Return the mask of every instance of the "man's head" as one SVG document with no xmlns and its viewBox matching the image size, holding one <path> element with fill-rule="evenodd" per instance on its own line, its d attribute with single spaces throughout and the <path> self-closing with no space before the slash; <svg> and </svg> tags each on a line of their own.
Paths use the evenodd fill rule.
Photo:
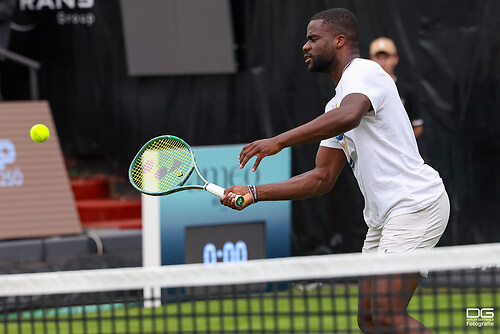
<svg viewBox="0 0 500 334">
<path fill-rule="evenodd" d="M 392 39 L 384 37 L 379 37 L 371 42 L 369 49 L 370 59 L 378 63 L 385 71 L 394 76 L 395 67 L 398 63 L 399 59 L 396 47 Z"/>
<path fill-rule="evenodd" d="M 333 8 L 315 14 L 311 19 L 307 28 L 307 41 L 303 48 L 308 66 L 309 70 L 315 72 L 329 72 L 337 64 L 339 55 L 346 52 L 359 54 L 358 40 L 359 38 L 359 26 L 356 18 L 352 12 L 342 8 Z"/>
</svg>

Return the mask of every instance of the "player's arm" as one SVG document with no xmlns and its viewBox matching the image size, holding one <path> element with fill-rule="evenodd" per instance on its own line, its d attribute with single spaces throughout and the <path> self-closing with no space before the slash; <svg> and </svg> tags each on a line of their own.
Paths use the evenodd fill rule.
<svg viewBox="0 0 500 334">
<path fill-rule="evenodd" d="M 271 138 L 255 141 L 245 146 L 242 150 L 239 156 L 240 163 L 238 167 L 243 168 L 252 157 L 256 156 L 257 158 L 253 167 L 253 171 L 255 171 L 263 158 L 267 156 L 276 154 L 284 148 L 306 143 L 318 141 L 336 136 L 352 129 L 358 126 L 362 118 L 371 108 L 370 100 L 364 95 L 359 93 L 354 93 L 347 96 L 343 99 L 339 107 L 329 112 L 325 113 L 311 121 L 305 124 Z"/>
<path fill-rule="evenodd" d="M 257 196 L 259 201 L 287 200 L 294 200 L 303 199 L 320 195 L 329 192 L 332 188 L 339 174 L 346 162 L 345 154 L 342 150 L 320 146 L 317 153 L 316 160 L 316 165 L 314 169 L 293 177 L 285 181 L 271 184 L 257 185 L 256 188 Z M 253 203 L 253 199 L 247 186 L 233 186 L 225 190 L 226 196 L 221 199 L 221 203 L 234 209 L 242 209 Z M 242 195 L 245 199 L 245 203 L 240 207 L 235 207 L 235 200 L 237 195 Z"/>
<path fill-rule="evenodd" d="M 413 129 L 415 137 L 418 138 L 423 132 L 423 125 L 418 125 L 420 126 L 413 126 Z"/>
<path fill-rule="evenodd" d="M 411 119 L 411 122 L 413 129 L 415 137 L 417 138 L 422 134 L 423 130 L 423 126 L 424 122 L 423 119 L 419 118 L 415 118 L 417 119 Z"/>
</svg>

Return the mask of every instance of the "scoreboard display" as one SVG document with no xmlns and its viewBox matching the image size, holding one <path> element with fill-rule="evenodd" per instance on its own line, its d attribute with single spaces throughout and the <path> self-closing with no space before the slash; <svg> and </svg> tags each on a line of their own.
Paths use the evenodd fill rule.
<svg viewBox="0 0 500 334">
<path fill-rule="evenodd" d="M 253 223 L 242 223 L 186 227 L 185 234 L 185 263 L 197 263 L 214 264 L 220 262 L 244 262 L 248 260 L 266 258 L 265 221 Z"/>
</svg>

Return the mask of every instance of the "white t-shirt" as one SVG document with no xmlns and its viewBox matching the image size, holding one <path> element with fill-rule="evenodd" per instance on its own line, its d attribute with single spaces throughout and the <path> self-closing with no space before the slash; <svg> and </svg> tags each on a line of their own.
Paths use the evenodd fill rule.
<svg viewBox="0 0 500 334">
<path fill-rule="evenodd" d="M 356 58 L 345 70 L 336 88 L 336 94 L 326 105 L 325 112 L 334 112 L 345 96 L 354 93 L 359 93 L 368 97 L 373 108 L 362 119 L 359 126 L 338 137 L 323 140 L 320 145 L 332 148 L 343 149 L 356 178 L 365 200 L 364 217 L 368 227 L 381 227 L 388 219 L 398 215 L 419 211 L 433 203 L 444 191 L 444 185 L 438 173 L 424 162 L 419 153 L 412 127 L 400 98 L 394 80 L 376 63 L 367 59 Z"/>
</svg>

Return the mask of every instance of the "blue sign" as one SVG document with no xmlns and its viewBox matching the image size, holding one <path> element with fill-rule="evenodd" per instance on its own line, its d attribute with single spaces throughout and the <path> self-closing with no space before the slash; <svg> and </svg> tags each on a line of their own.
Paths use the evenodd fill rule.
<svg viewBox="0 0 500 334">
<path fill-rule="evenodd" d="M 290 256 L 291 201 L 260 202 L 241 211 L 237 211 L 226 207 L 220 204 L 219 198 L 205 191 L 195 190 L 189 190 L 160 197 L 161 247 L 161 265 L 168 265 L 185 263 L 184 245 L 186 228 L 228 224 L 232 226 L 239 224 L 264 222 L 265 230 L 265 250 L 267 258 L 284 257 Z M 263 159 L 256 173 L 251 171 L 254 159 L 250 161 L 244 169 L 238 169 L 238 156 L 243 146 L 238 144 L 229 146 L 215 146 L 197 147 L 193 149 L 201 174 L 210 182 L 226 188 L 232 185 L 264 184 L 283 181 L 291 177 L 291 149 L 286 149 L 276 155 Z M 194 172 L 188 182 L 190 184 L 204 184 Z"/>
</svg>

